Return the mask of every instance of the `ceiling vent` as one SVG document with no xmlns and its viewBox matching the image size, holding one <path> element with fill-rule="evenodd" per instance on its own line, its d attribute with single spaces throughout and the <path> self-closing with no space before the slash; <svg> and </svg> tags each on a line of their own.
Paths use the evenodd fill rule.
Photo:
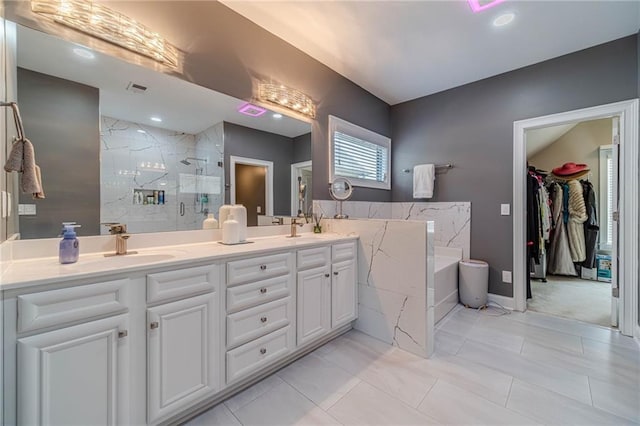
<svg viewBox="0 0 640 426">
<path fill-rule="evenodd" d="M 127 90 L 132 92 L 142 94 L 140 93 L 145 93 L 147 89 L 147 87 L 142 85 L 131 82 L 130 81 L 127 87 Z"/>
</svg>

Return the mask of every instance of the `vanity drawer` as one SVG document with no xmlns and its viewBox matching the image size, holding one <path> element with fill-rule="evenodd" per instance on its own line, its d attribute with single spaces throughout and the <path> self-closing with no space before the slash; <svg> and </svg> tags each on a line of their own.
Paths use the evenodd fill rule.
<svg viewBox="0 0 640 426">
<path fill-rule="evenodd" d="M 281 254 L 269 255 L 227 262 L 227 286 L 231 286 L 246 282 L 255 281 L 277 276 L 289 274 L 293 267 L 293 253 L 283 253 Z"/>
<path fill-rule="evenodd" d="M 219 285 L 221 276 L 221 265 L 210 265 L 207 266 L 181 269 L 147 275 L 147 303 L 151 303 L 196 295 L 205 292 L 215 291 Z"/>
<path fill-rule="evenodd" d="M 329 246 L 322 247 L 307 249 L 299 250 L 297 253 L 297 269 L 300 270 L 316 267 L 324 266 L 329 263 L 331 254 L 331 250 Z"/>
<path fill-rule="evenodd" d="M 228 288 L 226 294 L 227 312 L 235 312 L 239 310 L 249 308 L 273 300 L 288 296 L 293 288 L 293 274 L 286 275 Z"/>
<path fill-rule="evenodd" d="M 351 259 L 355 258 L 357 254 L 356 243 L 355 241 L 351 241 L 346 243 L 340 243 L 332 245 L 332 261 L 338 261 Z"/>
<path fill-rule="evenodd" d="M 226 361 L 227 384 L 246 376 L 268 364 L 281 358 L 289 353 L 293 349 L 292 326 L 286 326 L 267 335 L 227 352 Z"/>
<path fill-rule="evenodd" d="M 18 314 L 17 329 L 19 333 L 57 326 L 107 315 L 122 313 L 128 309 L 128 287 L 132 282 L 128 279 L 117 280 L 56 290 L 47 291 L 17 296 L 17 304 Z"/>
<path fill-rule="evenodd" d="M 286 298 L 267 303 L 259 306 L 241 311 L 227 316 L 227 343 L 228 347 L 236 346 L 265 335 L 273 331 L 290 324 L 293 316 L 291 298 L 286 296 Z"/>
</svg>

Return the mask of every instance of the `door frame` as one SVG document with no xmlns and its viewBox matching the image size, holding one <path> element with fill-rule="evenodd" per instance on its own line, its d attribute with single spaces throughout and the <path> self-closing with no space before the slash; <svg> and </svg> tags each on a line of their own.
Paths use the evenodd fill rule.
<svg viewBox="0 0 640 426">
<path fill-rule="evenodd" d="M 513 289 L 515 309 L 519 311 L 526 311 L 526 222 L 526 177 L 524 172 L 527 162 L 525 132 L 528 130 L 579 121 L 591 120 L 617 116 L 620 120 L 620 142 L 619 147 L 620 159 L 618 172 L 619 180 L 619 190 L 618 253 L 619 265 L 618 272 L 619 298 L 618 305 L 620 309 L 619 329 L 624 335 L 640 337 L 640 329 L 638 323 L 638 169 L 639 151 L 638 147 L 639 103 L 638 99 L 624 101 L 517 121 L 514 122 L 513 171 Z"/>
<path fill-rule="evenodd" d="M 307 160 L 309 161 L 305 161 L 291 164 L 291 217 L 296 217 L 298 209 L 298 185 L 297 178 L 301 169 L 305 169 L 312 166 L 312 160 Z M 307 190 L 311 190 L 308 187 Z"/>
<path fill-rule="evenodd" d="M 236 164 L 240 164 L 254 166 L 267 167 L 265 190 L 265 215 L 269 216 L 273 216 L 274 197 L 273 184 L 273 172 L 274 166 L 272 161 L 268 161 L 238 156 L 230 156 L 230 203 L 235 205 L 236 199 L 235 168 Z"/>
</svg>

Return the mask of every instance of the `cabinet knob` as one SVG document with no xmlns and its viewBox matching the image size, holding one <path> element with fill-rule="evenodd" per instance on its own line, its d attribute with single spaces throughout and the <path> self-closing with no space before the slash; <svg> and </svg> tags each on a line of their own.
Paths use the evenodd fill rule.
<svg viewBox="0 0 640 426">
<path fill-rule="evenodd" d="M 151 322 L 150 325 L 150 329 L 157 329 L 159 327 L 159 323 L 157 322 Z"/>
<path fill-rule="evenodd" d="M 331 274 L 327 273 L 326 272 L 325 277 L 330 277 L 330 275 Z"/>
<path fill-rule="evenodd" d="M 126 330 L 122 330 L 124 331 L 119 331 L 118 334 L 118 338 L 123 338 L 128 336 L 128 331 Z"/>
<path fill-rule="evenodd" d="M 337 275 L 340 273 L 336 271 L 337 272 L 333 272 L 333 275 Z"/>
<path fill-rule="evenodd" d="M 267 293 L 267 288 L 261 288 L 260 291 L 261 294 L 263 294 Z"/>
<path fill-rule="evenodd" d="M 261 265 L 260 264 L 260 269 L 264 271 L 265 270 L 267 269 L 267 265 L 263 265 L 265 264 Z"/>
<path fill-rule="evenodd" d="M 260 320 L 262 323 L 266 323 L 268 319 L 266 318 L 268 317 L 261 317 Z"/>
<path fill-rule="evenodd" d="M 261 348 L 260 350 L 260 354 L 264 355 L 265 353 L 266 355 L 267 349 L 265 348 Z"/>
</svg>

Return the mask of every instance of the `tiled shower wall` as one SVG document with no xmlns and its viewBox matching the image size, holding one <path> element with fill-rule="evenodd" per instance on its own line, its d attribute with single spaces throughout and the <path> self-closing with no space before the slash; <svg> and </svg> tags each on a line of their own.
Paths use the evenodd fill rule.
<svg viewBox="0 0 640 426">
<path fill-rule="evenodd" d="M 117 222 L 126 223 L 130 232 L 152 232 L 176 230 L 199 229 L 207 210 L 216 211 L 222 203 L 223 169 L 217 163 L 223 159 L 224 142 L 222 136 L 222 123 L 213 126 L 196 135 L 173 131 L 103 116 L 101 122 L 101 222 Z M 134 190 L 165 190 L 165 205 L 134 204 Z M 188 160 L 193 164 L 185 165 L 179 162 L 187 157 L 203 158 L 207 161 Z M 184 204 L 184 214 L 180 214 L 180 203 Z M 108 233 L 105 226 L 101 233 Z"/>
<path fill-rule="evenodd" d="M 463 258 L 470 258 L 471 212 L 471 202 L 381 202 L 345 201 L 342 206 L 344 214 L 348 214 L 350 218 L 389 219 L 435 221 L 435 233 L 434 246 L 459 248 L 463 250 Z M 314 212 L 331 219 L 339 209 L 339 202 L 331 200 L 314 200 Z"/>
</svg>

